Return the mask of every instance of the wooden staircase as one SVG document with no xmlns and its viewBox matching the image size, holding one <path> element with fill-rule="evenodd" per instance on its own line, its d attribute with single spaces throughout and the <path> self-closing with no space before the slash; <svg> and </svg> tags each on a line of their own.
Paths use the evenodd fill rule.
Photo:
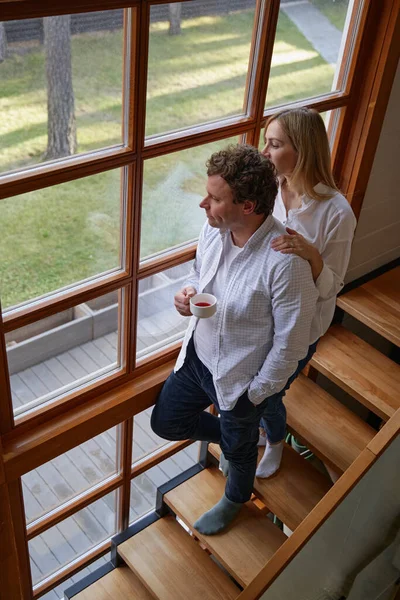
<svg viewBox="0 0 400 600">
<path fill-rule="evenodd" d="M 206 461 L 190 469 L 184 477 L 180 476 L 160 489 L 160 501 L 155 511 L 114 539 L 114 569 L 89 586 L 72 596 L 66 591 L 66 598 L 77 600 L 151 600 L 218 600 L 234 599 L 253 580 L 288 537 L 266 514 L 272 513 L 293 532 L 332 486 L 332 481 L 322 469 L 318 469 L 287 445 L 284 450 L 282 464 L 277 474 L 267 480 L 255 480 L 253 497 L 228 529 L 217 536 L 203 536 L 192 527 L 197 518 L 217 502 L 224 492 L 225 479 L 216 466 L 220 451 L 218 446 L 210 444 Z M 339 476 L 349 467 L 376 434 L 376 430 L 310 379 L 301 374 L 286 394 L 285 402 L 288 416 L 288 429 Z M 332 381 L 383 421 L 389 420 L 400 406 L 400 366 L 340 325 L 334 324 L 321 341 L 311 363 L 314 368 Z M 337 305 L 395 344 L 400 345 L 400 266 L 340 297 Z"/>
</svg>

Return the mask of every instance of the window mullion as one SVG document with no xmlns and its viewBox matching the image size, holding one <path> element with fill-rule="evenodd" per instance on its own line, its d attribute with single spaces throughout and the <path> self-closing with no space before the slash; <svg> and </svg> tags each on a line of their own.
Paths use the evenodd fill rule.
<svg viewBox="0 0 400 600">
<path fill-rule="evenodd" d="M 3 315 L 3 327 L 5 334 L 18 328 L 35 322 L 41 319 L 52 315 L 72 307 L 78 304 L 90 301 L 102 295 L 124 287 L 130 280 L 126 273 L 122 272 L 106 276 L 101 276 L 93 282 L 77 286 L 77 289 L 66 290 L 65 292 L 55 294 L 43 299 L 14 310 L 11 310 Z"/>
<path fill-rule="evenodd" d="M 53 510 L 46 517 L 41 518 L 27 526 L 27 538 L 30 540 L 58 524 L 113 491 L 117 490 L 121 485 L 122 481 L 122 477 L 118 474 L 110 477 L 106 482 L 96 486 L 94 490 L 91 489 L 81 494 L 76 498 Z"/>
<path fill-rule="evenodd" d="M 257 146 L 263 119 L 265 100 L 266 96 L 272 59 L 275 36 L 279 13 L 280 0 L 271 0 L 267 2 L 264 0 L 258 0 L 257 5 L 256 16 L 259 20 L 258 27 L 258 31 L 253 34 L 252 50 L 251 55 L 255 61 L 251 68 L 252 72 L 251 81 L 248 81 L 247 91 L 249 96 L 248 113 L 256 119 L 256 127 L 248 134 L 247 142 Z"/>
<path fill-rule="evenodd" d="M 38 166 L 15 173 L 5 175 L 0 177 L 0 200 L 41 189 L 42 189 L 96 174 L 130 164 L 135 157 L 134 153 L 128 150 L 119 148 L 112 148 L 89 153 L 85 156 L 79 155 L 60 160 L 55 163 Z"/>
<path fill-rule="evenodd" d="M 130 480 L 132 456 L 133 432 L 133 417 L 124 422 L 120 430 L 119 448 L 120 454 L 120 472 L 123 479 L 123 485 L 120 491 L 118 502 L 117 517 L 117 530 L 120 532 L 127 528 L 129 524 L 130 498 Z"/>
<path fill-rule="evenodd" d="M 12 402 L 12 398 L 9 373 L 5 339 L 5 332 L 2 315 L 0 309 L 0 388 L 2 392 L 0 395 L 0 435 L 4 435 L 12 430 L 14 424 Z M 4 473 L 1 452 L 0 453 L 0 483 L 4 478 Z M 1 440 L 0 442 L 0 450 L 1 448 Z"/>
<path fill-rule="evenodd" d="M 83 12 L 82 0 L 68 0 L 68 2 L 50 3 L 44 0 L 39 1 L 35 0 L 23 0 L 23 8 L 21 8 L 21 0 L 13 0 L 1 3 L 1 17 L 2 21 L 44 17 L 78 13 Z M 102 10 L 111 10 L 121 8 L 136 7 L 144 0 L 85 0 L 84 8 L 88 12 L 93 12 Z"/>
</svg>

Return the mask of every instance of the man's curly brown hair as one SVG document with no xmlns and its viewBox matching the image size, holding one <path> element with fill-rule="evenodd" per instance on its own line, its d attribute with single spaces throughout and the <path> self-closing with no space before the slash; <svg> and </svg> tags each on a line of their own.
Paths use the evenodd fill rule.
<svg viewBox="0 0 400 600">
<path fill-rule="evenodd" d="M 255 213 L 267 216 L 272 213 L 276 196 L 278 191 L 278 185 L 276 171 L 273 164 L 253 146 L 237 144 L 238 145 L 230 145 L 224 149 L 213 153 L 206 163 L 207 175 L 220 175 L 229 185 L 233 194 L 233 202 L 237 204 L 250 200 L 255 203 Z"/>
</svg>

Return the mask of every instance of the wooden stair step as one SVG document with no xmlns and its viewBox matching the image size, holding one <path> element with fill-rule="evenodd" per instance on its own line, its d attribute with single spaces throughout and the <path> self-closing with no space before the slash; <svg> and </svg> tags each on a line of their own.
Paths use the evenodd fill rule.
<svg viewBox="0 0 400 600">
<path fill-rule="evenodd" d="M 204 470 L 166 494 L 165 501 L 230 573 L 244 588 L 261 570 L 269 559 L 287 538 L 285 534 L 267 518 L 251 501 L 246 503 L 230 527 L 217 535 L 210 536 L 202 535 L 193 528 L 194 522 L 205 512 L 217 503 L 224 494 L 226 480 L 218 468 L 214 467 Z"/>
<path fill-rule="evenodd" d="M 337 298 L 337 305 L 346 312 L 354 317 L 398 346 L 400 346 L 400 267 L 397 267 L 353 290 L 342 295 Z"/>
<path fill-rule="evenodd" d="M 78 594 L 73 596 L 73 600 L 154 600 L 154 596 L 147 590 L 133 572 L 126 566 L 122 566 L 110 572 Z"/>
<path fill-rule="evenodd" d="M 331 487 L 332 483 L 328 477 L 320 472 L 289 446 L 285 444 L 280 468 L 277 473 L 267 479 L 255 479 L 253 492 L 275 515 L 293 531 L 316 505 Z M 209 444 L 209 451 L 219 460 L 220 452 L 219 446 L 215 444 Z M 259 460 L 263 456 L 264 448 L 259 448 Z"/>
<path fill-rule="evenodd" d="M 285 404 L 287 411 L 287 421 L 289 430 L 301 440 L 320 458 L 336 471 L 342 472 L 346 470 L 375 435 L 376 431 L 310 379 L 300 374 L 287 392 L 285 398 Z"/>
<path fill-rule="evenodd" d="M 161 600 L 203 600 L 227 600 L 236 598 L 239 594 L 240 590 L 199 545 L 177 522 L 173 516 L 166 516 L 147 527 L 122 544 L 118 546 L 118 553 L 156 599 Z"/>
<path fill-rule="evenodd" d="M 386 421 L 400 408 L 400 366 L 381 353 L 350 331 L 339 325 L 333 325 L 319 342 L 316 352 L 311 361 L 311 365 L 328 378 L 355 398 L 370 410 Z"/>
</svg>

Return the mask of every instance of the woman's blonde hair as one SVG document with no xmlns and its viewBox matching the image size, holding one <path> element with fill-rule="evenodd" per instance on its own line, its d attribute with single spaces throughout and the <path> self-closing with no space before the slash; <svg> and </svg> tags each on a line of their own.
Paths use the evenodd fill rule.
<svg viewBox="0 0 400 600">
<path fill-rule="evenodd" d="M 316 110 L 307 108 L 285 110 L 271 116 L 266 123 L 265 132 L 272 121 L 277 120 L 290 141 L 298 156 L 296 165 L 290 177 L 290 185 L 295 189 L 316 200 L 322 200 L 330 198 L 332 194 L 317 193 L 314 189 L 315 182 L 320 182 L 334 190 L 339 191 L 332 176 L 330 147 L 323 119 Z"/>
</svg>

